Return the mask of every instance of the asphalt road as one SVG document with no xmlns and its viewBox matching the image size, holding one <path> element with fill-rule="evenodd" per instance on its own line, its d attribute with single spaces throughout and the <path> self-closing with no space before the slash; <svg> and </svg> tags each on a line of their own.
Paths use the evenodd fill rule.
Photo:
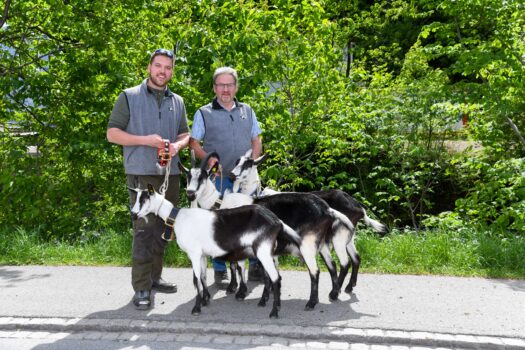
<svg viewBox="0 0 525 350">
<path fill-rule="evenodd" d="M 353 295 L 342 294 L 337 302 L 329 302 L 328 295 L 331 284 L 327 272 L 321 274 L 320 302 L 312 312 L 303 310 L 310 292 L 309 274 L 299 271 L 282 271 L 282 304 L 278 320 L 269 318 L 270 307 L 263 308 L 256 306 L 263 289 L 260 284 L 249 283 L 249 294 L 245 301 L 239 301 L 213 285 L 209 286 L 212 297 L 210 305 L 203 308 L 200 316 L 191 316 L 195 293 L 190 269 L 165 269 L 163 279 L 177 283 L 179 291 L 174 294 L 154 294 L 154 307 L 147 311 L 136 311 L 131 303 L 130 268 L 101 267 L 0 266 L 0 289 L 5 294 L 0 309 L 0 333 L 29 331 L 66 332 L 89 332 L 177 334 L 213 335 L 230 337 L 232 342 L 257 338 L 302 340 L 319 339 L 329 342 L 380 344 L 406 344 L 434 347 L 466 348 L 525 349 L 525 281 L 492 279 L 401 275 L 360 274 Z M 212 271 L 208 272 L 208 280 L 212 282 Z"/>
</svg>

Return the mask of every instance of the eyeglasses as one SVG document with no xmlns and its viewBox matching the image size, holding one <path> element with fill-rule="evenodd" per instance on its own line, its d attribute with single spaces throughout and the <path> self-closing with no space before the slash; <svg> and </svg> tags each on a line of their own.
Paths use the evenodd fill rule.
<svg viewBox="0 0 525 350">
<path fill-rule="evenodd" d="M 233 89 L 236 85 L 236 83 L 230 83 L 226 84 L 214 84 L 218 89 L 222 89 L 223 90 L 227 88 L 229 89 Z"/>
<path fill-rule="evenodd" d="M 161 48 L 154 51 L 151 55 L 150 59 L 150 63 L 153 61 L 154 57 L 158 56 L 159 55 L 167 56 L 169 58 L 173 60 L 174 56 L 173 52 L 170 50 L 165 49 Z"/>
</svg>

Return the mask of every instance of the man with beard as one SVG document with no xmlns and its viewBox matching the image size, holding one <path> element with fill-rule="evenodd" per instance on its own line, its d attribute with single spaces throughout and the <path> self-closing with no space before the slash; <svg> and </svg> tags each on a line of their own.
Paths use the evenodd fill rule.
<svg viewBox="0 0 525 350">
<path fill-rule="evenodd" d="M 167 85 L 173 75 L 174 61 L 173 52 L 165 49 L 158 49 L 151 54 L 147 69 L 149 76 L 141 84 L 123 91 L 116 100 L 107 128 L 107 138 L 109 142 L 123 146 L 126 183 L 129 188 L 145 188 L 149 182 L 158 190 L 164 182 L 166 169 L 157 164 L 157 150 L 165 147 L 165 140 L 169 140 L 169 152 L 172 158 L 169 170 L 168 187 L 165 193 L 166 199 L 177 205 L 179 198 L 179 170 L 177 166 L 179 151 L 188 145 L 189 135 L 185 106 L 181 97 L 170 90 Z M 163 280 L 161 276 L 165 249 L 167 242 L 161 238 L 165 225 L 157 216 L 151 215 L 147 220 L 133 220 L 132 277 L 132 286 L 135 292 L 133 303 L 137 309 L 146 310 L 151 307 L 151 290 L 167 293 L 173 293 L 177 291 L 176 285 Z M 131 205 L 135 202 L 136 191 L 129 191 Z"/>
<path fill-rule="evenodd" d="M 238 76 L 236 70 L 230 67 L 222 67 L 215 70 L 213 77 L 213 89 L 215 96 L 212 102 L 202 107 L 195 113 L 190 142 L 190 146 L 198 158 L 204 159 L 209 152 L 217 152 L 220 158 L 220 163 L 222 167 L 222 172 L 218 174 L 215 184 L 217 189 L 222 193 L 226 190 L 232 190 L 233 184 L 228 176 L 238 159 L 251 149 L 253 158 L 258 158 L 262 151 L 261 130 L 258 124 L 255 113 L 249 105 L 238 101 L 235 96 L 238 90 Z M 218 284 L 227 281 L 227 272 L 224 262 L 212 259 L 215 283 Z M 249 266 L 248 281 L 261 281 L 263 276 L 263 268 L 257 260 L 252 259 Z M 208 166 L 213 164 L 218 160 L 211 157 Z"/>
</svg>

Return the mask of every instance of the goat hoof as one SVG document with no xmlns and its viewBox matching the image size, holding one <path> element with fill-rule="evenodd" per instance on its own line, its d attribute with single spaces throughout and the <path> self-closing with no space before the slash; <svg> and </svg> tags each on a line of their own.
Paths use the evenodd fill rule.
<svg viewBox="0 0 525 350">
<path fill-rule="evenodd" d="M 261 307 L 265 307 L 266 305 L 266 301 L 265 299 L 261 299 L 258 303 L 258 306 Z"/>
<path fill-rule="evenodd" d="M 350 294 L 351 294 L 353 290 L 353 287 L 350 283 L 345 289 L 345 293 Z"/>
<path fill-rule="evenodd" d="M 309 301 L 305 306 L 305 311 L 312 311 L 315 307 L 315 305 L 319 302 L 317 301 L 318 302 L 313 301 Z"/>
<path fill-rule="evenodd" d="M 278 310 L 274 309 L 275 310 L 272 310 L 269 316 L 271 318 L 278 318 Z"/>
<path fill-rule="evenodd" d="M 192 315 L 195 316 L 196 316 L 200 315 L 201 311 L 200 308 L 194 308 L 192 311 Z"/>
<path fill-rule="evenodd" d="M 226 290 L 227 295 L 228 294 L 232 294 L 236 292 L 237 288 L 237 286 L 228 286 Z"/>
<path fill-rule="evenodd" d="M 338 300 L 339 291 L 334 290 L 330 292 L 329 297 L 330 301 L 334 301 Z"/>
<path fill-rule="evenodd" d="M 240 300 L 241 301 L 245 299 L 246 298 L 246 294 L 241 292 L 238 292 L 235 296 L 236 300 Z"/>
</svg>

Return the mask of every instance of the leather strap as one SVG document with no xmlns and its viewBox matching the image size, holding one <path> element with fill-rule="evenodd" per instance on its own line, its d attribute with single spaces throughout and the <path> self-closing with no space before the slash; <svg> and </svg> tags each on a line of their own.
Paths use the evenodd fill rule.
<svg viewBox="0 0 525 350">
<path fill-rule="evenodd" d="M 165 223 L 165 229 L 161 237 L 165 240 L 167 241 L 171 241 L 175 239 L 174 231 L 174 227 L 176 220 L 175 221 L 177 214 L 178 216 L 179 208 L 173 207 L 172 211 L 171 209 L 170 215 L 166 218 Z"/>
</svg>

